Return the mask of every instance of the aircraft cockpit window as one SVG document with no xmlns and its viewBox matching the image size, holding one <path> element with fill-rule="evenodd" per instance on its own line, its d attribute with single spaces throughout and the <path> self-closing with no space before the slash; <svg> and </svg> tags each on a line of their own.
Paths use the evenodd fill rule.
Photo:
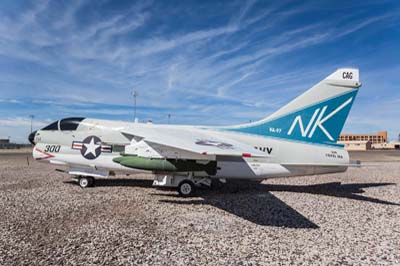
<svg viewBox="0 0 400 266">
<path fill-rule="evenodd" d="M 58 121 L 56 121 L 52 123 L 42 129 L 43 130 L 49 130 L 47 131 L 52 130 L 58 130 Z"/>
<path fill-rule="evenodd" d="M 72 131 L 76 130 L 80 123 L 84 118 L 65 118 L 60 121 L 60 127 L 61 131 Z"/>
</svg>

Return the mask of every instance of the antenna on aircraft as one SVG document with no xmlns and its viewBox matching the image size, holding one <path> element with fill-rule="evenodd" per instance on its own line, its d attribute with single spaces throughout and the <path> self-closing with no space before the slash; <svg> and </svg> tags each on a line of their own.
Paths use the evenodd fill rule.
<svg viewBox="0 0 400 266">
<path fill-rule="evenodd" d="M 138 93 L 135 89 L 133 92 L 132 90 L 132 94 L 134 98 L 134 121 L 136 124 L 137 120 L 136 113 L 136 107 L 137 109 L 136 104 L 136 99 L 138 95 Z"/>
</svg>

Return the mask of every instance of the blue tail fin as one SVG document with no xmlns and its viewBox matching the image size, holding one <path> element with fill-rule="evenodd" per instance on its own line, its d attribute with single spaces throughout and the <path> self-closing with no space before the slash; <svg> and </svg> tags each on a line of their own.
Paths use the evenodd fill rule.
<svg viewBox="0 0 400 266">
<path fill-rule="evenodd" d="M 344 68 L 346 69 L 339 69 L 316 85 L 270 116 L 257 122 L 224 128 L 224 130 L 233 131 L 242 133 L 273 137 L 310 143 L 335 145 L 337 140 L 352 106 L 360 86 L 358 69 Z"/>
</svg>

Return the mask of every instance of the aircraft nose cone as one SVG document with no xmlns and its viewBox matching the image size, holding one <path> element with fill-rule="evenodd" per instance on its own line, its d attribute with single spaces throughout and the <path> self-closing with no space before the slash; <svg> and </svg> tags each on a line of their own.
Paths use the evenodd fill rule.
<svg viewBox="0 0 400 266">
<path fill-rule="evenodd" d="M 35 145 L 34 138 L 35 136 L 37 131 L 35 131 L 31 133 L 28 137 L 29 142 L 34 145 Z"/>
</svg>

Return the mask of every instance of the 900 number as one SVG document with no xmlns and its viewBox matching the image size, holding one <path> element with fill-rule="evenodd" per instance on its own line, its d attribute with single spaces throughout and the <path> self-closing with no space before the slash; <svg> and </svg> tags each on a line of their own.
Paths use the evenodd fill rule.
<svg viewBox="0 0 400 266">
<path fill-rule="evenodd" d="M 61 146 L 59 145 L 46 145 L 45 148 L 44 152 L 45 150 L 45 152 L 58 153 L 60 150 Z"/>
</svg>

